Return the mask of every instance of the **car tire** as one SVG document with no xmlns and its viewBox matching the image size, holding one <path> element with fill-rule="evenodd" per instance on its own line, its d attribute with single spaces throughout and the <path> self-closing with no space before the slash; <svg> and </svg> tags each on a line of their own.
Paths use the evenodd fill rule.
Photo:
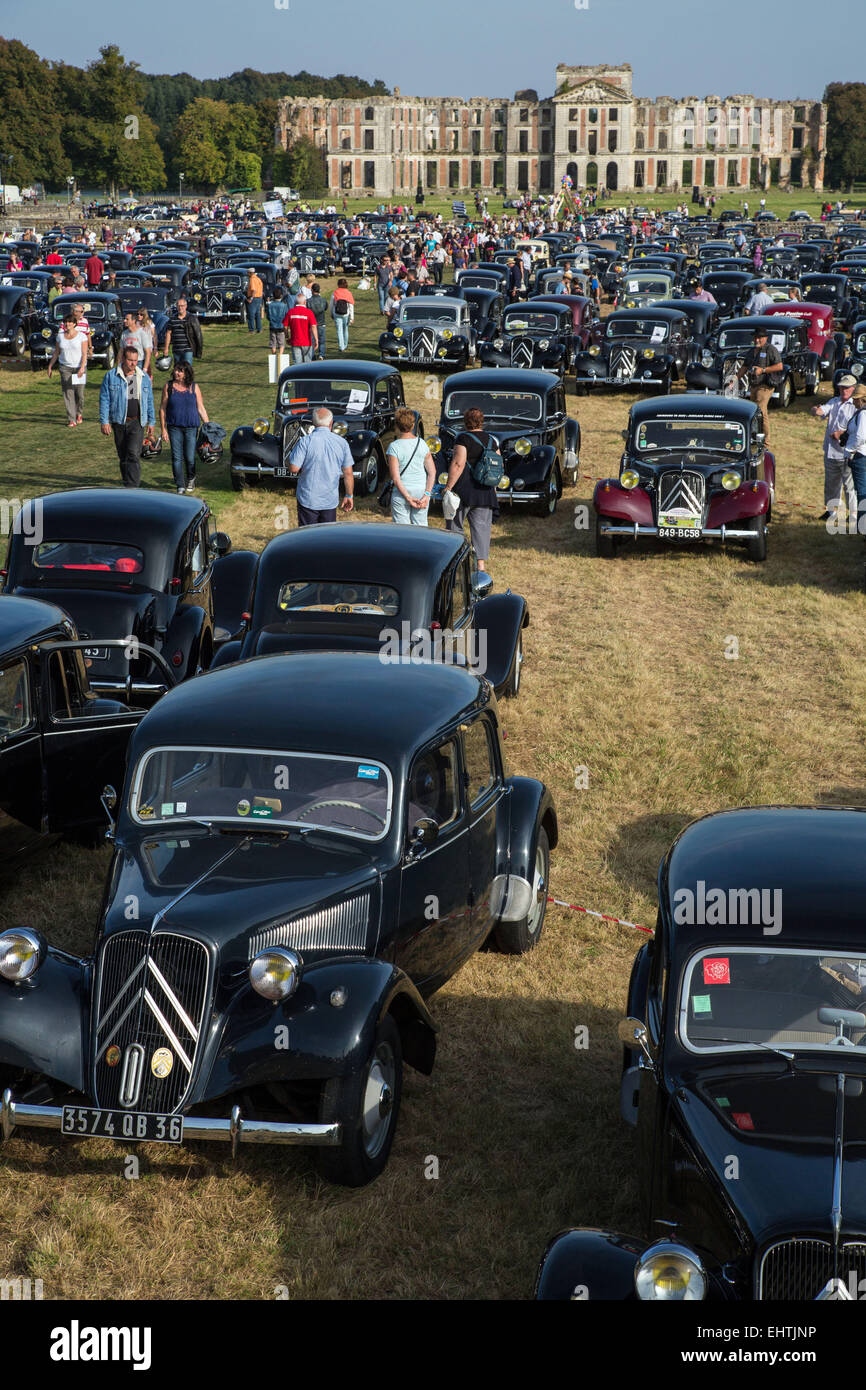
<svg viewBox="0 0 866 1390">
<path fill-rule="evenodd" d="M 547 832 L 541 827 L 538 832 L 533 877 L 533 900 L 528 915 L 519 921 L 499 923 L 494 930 L 493 939 L 496 950 L 506 954 L 525 954 L 536 946 L 542 934 L 546 915 L 550 854 Z"/>
<path fill-rule="evenodd" d="M 594 552 L 597 557 L 604 558 L 613 558 L 616 554 L 616 539 L 601 532 L 602 516 L 596 512 L 595 518 L 594 539 Z"/>
<path fill-rule="evenodd" d="M 666 395 L 670 394 L 672 386 L 672 375 L 669 369 L 660 378 L 658 384 L 658 390 L 660 395 Z"/>
<path fill-rule="evenodd" d="M 767 544 L 766 519 L 764 515 L 759 515 L 755 520 L 754 539 L 749 540 L 746 545 L 747 553 L 750 560 L 757 563 L 767 561 Z"/>
<path fill-rule="evenodd" d="M 519 633 L 512 665 L 504 690 L 504 698 L 513 698 L 518 695 L 521 681 L 521 670 L 523 662 L 523 646 L 522 633 Z"/>
<path fill-rule="evenodd" d="M 378 453 L 374 450 L 368 457 L 363 466 L 362 481 L 362 488 L 365 495 L 372 496 L 378 491 L 381 470 Z"/>
<path fill-rule="evenodd" d="M 15 356 L 17 360 L 22 360 L 26 354 L 28 343 L 23 328 L 19 328 L 15 335 L 13 345 Z"/>
<path fill-rule="evenodd" d="M 779 408 L 786 409 L 790 406 L 794 396 L 794 388 L 790 376 L 786 376 L 779 389 Z"/>
<path fill-rule="evenodd" d="M 559 498 L 562 491 L 561 479 L 558 462 L 555 462 L 550 473 L 547 484 L 545 498 L 537 507 L 536 514 L 542 517 L 551 516 L 555 514 Z"/>
<path fill-rule="evenodd" d="M 319 1123 L 341 1123 L 342 1137 L 339 1145 L 319 1150 L 316 1156 L 317 1170 L 330 1182 L 349 1187 L 363 1187 L 380 1175 L 387 1163 L 397 1123 L 402 1087 L 402 1049 L 399 1031 L 392 1015 L 386 1015 L 379 1023 L 369 1057 L 357 1073 L 327 1080 L 322 1087 L 319 1109 Z"/>
<path fill-rule="evenodd" d="M 247 484 L 243 475 L 232 471 L 230 473 L 231 483 L 233 490 L 237 492 L 241 492 L 247 490 Z"/>
</svg>

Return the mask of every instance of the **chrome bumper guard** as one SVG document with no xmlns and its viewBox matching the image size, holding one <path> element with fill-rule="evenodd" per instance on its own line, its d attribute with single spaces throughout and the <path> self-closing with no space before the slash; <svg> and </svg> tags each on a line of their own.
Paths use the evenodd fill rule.
<svg viewBox="0 0 866 1390">
<path fill-rule="evenodd" d="M 511 489 L 503 490 L 496 488 L 497 499 L 501 502 L 516 504 L 527 503 L 539 503 L 547 499 L 548 495 L 547 490 L 539 491 L 515 491 Z"/>
<path fill-rule="evenodd" d="M 234 1106 L 229 1119 L 183 1116 L 184 1139 L 203 1140 L 231 1143 L 234 1154 L 239 1143 L 332 1147 L 341 1143 L 342 1127 L 338 1122 L 327 1124 L 245 1120 L 238 1106 Z M 63 1107 L 35 1105 L 15 1101 L 10 1089 L 5 1089 L 0 1104 L 0 1132 L 4 1141 L 9 1139 L 17 1126 L 57 1131 L 67 1138 L 83 1138 L 87 1136 L 62 1134 Z"/>
<path fill-rule="evenodd" d="M 158 696 L 166 693 L 169 687 L 164 683 L 97 680 L 90 680 L 91 689 L 98 693 L 113 694 L 121 694 L 127 697 L 131 695 L 153 695 Z"/>
<path fill-rule="evenodd" d="M 654 526 L 644 526 L 637 523 L 630 525 L 613 525 L 602 521 L 599 528 L 601 535 L 626 536 L 637 538 L 643 536 L 658 536 L 659 528 Z M 737 530 L 724 526 L 717 528 L 702 528 L 699 539 L 718 539 L 723 543 L 727 540 L 755 540 L 755 530 Z"/>
</svg>

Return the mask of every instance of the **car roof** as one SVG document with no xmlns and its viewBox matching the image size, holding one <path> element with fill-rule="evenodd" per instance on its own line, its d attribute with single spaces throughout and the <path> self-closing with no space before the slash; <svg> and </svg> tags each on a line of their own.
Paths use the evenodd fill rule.
<svg viewBox="0 0 866 1390">
<path fill-rule="evenodd" d="M 86 292 L 75 292 L 63 294 L 57 298 L 62 298 L 64 303 L 92 302 L 93 301 L 111 303 L 116 303 L 118 299 L 117 293 L 113 291 L 88 291 Z"/>
<path fill-rule="evenodd" d="M 46 494 L 40 499 L 44 524 L 58 538 L 63 528 L 69 528 L 68 540 L 80 536 L 92 539 L 147 542 L 149 532 L 180 536 L 206 508 L 201 499 L 148 489 L 127 489 L 120 487 L 84 488 Z"/>
<path fill-rule="evenodd" d="M 542 300 L 540 296 L 533 296 L 526 300 L 508 304 L 505 308 L 506 315 L 512 311 L 521 311 L 525 312 L 536 304 L 542 304 L 545 310 L 552 308 L 559 307 L 564 310 L 571 308 L 561 296 L 549 296 Z"/>
<path fill-rule="evenodd" d="M 286 368 L 280 375 L 279 384 L 284 380 L 318 380 L 324 377 L 335 379 L 361 379 L 372 381 L 385 377 L 396 376 L 400 374 L 393 365 L 362 359 L 327 359 L 321 362 L 311 362 Z"/>
<path fill-rule="evenodd" d="M 755 944 L 759 940 L 767 951 L 786 947 L 850 942 L 862 954 L 862 918 L 866 884 L 866 811 L 860 809 L 764 806 L 718 812 L 691 823 L 680 834 L 665 857 L 659 871 L 659 899 L 674 948 L 681 957 L 709 943 Z M 725 890 L 757 888 L 781 890 L 783 919 L 779 935 L 764 935 L 760 927 L 704 925 L 676 926 L 672 914 L 675 892 L 689 887 L 694 893 L 699 882 Z M 835 876 L 832 865 L 846 864 L 845 875 Z"/>
<path fill-rule="evenodd" d="M 617 309 L 604 320 L 605 324 L 623 319 L 655 317 L 669 323 L 674 323 L 683 316 L 682 309 L 665 308 L 658 304 L 642 307 Z"/>
<path fill-rule="evenodd" d="M 432 528 L 397 527 L 387 523 L 372 522 L 367 524 L 341 526 L 338 533 L 333 526 L 299 528 L 271 538 L 260 557 L 256 588 L 269 590 L 289 578 L 344 579 L 396 585 L 401 590 L 420 581 L 426 586 L 433 584 L 467 544 L 463 534 Z"/>
<path fill-rule="evenodd" d="M 750 400 L 705 393 L 684 393 L 650 398 L 636 402 L 630 409 L 630 422 L 635 423 L 656 418 L 660 415 L 686 415 L 702 418 L 721 415 L 729 419 L 746 423 L 754 417 L 758 407 Z"/>
<path fill-rule="evenodd" d="M 788 317 L 782 315 L 768 314 L 735 317 L 729 318 L 720 325 L 722 331 L 732 328 L 748 327 L 754 330 L 761 327 L 778 330 L 780 323 L 785 327 L 792 327 L 801 323 L 800 318 Z"/>
<path fill-rule="evenodd" d="M 409 305 L 427 307 L 441 307 L 443 296 L 433 295 L 418 295 L 402 299 L 400 305 L 400 310 Z M 455 297 L 458 306 L 461 300 Z"/>
<path fill-rule="evenodd" d="M 561 378 L 556 374 L 540 370 L 526 369 L 490 368 L 492 369 L 474 369 L 470 372 L 460 372 L 449 375 L 445 380 L 442 387 L 443 401 L 446 395 L 457 389 L 500 392 L 510 390 L 546 392 L 562 384 Z"/>
<path fill-rule="evenodd" d="M 8 595 L 0 595 L 0 656 L 24 644 L 36 641 L 57 631 L 70 623 L 68 616 L 57 606 L 40 600 Z"/>
<path fill-rule="evenodd" d="M 790 301 L 780 301 L 771 308 L 767 308 L 765 317 L 776 317 L 788 314 L 797 317 L 830 317 L 833 313 L 832 306 L 824 305 L 814 301 L 788 300 Z"/>
<path fill-rule="evenodd" d="M 439 664 L 384 664 L 377 653 L 295 653 L 259 657 L 224 667 L 179 686 L 162 698 L 139 725 L 130 748 L 129 766 L 147 749 L 159 745 L 255 747 L 328 753 L 381 760 L 397 772 L 407 764 L 415 749 L 429 742 L 461 716 L 491 701 L 490 686 L 481 678 L 459 667 Z M 365 527 L 345 527 L 346 531 L 369 529 Z"/>
</svg>

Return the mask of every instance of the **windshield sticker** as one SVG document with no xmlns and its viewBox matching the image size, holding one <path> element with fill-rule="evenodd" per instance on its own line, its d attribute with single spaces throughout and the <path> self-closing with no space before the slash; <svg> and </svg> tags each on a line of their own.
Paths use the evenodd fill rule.
<svg viewBox="0 0 866 1390">
<path fill-rule="evenodd" d="M 639 289 L 639 282 L 636 280 L 630 280 L 628 283 L 628 289 L 630 293 L 637 293 Z"/>
<path fill-rule="evenodd" d="M 237 812 L 239 816 L 247 816 L 250 811 L 250 801 L 243 799 L 237 804 Z"/>
<path fill-rule="evenodd" d="M 721 1108 L 730 1108 L 730 1102 L 728 1096 L 717 1096 L 715 1099 L 717 1105 Z"/>
<path fill-rule="evenodd" d="M 732 1118 L 736 1126 L 742 1131 L 754 1131 L 755 1127 L 754 1122 L 749 1112 L 732 1112 Z"/>
<path fill-rule="evenodd" d="M 710 995 L 695 995 L 692 999 L 692 1006 L 695 1014 L 711 1014 L 711 999 Z"/>
<path fill-rule="evenodd" d="M 162 817 L 170 816 L 174 814 L 174 803 L 168 802 L 170 803 L 162 803 L 160 813 Z"/>
<path fill-rule="evenodd" d="M 663 341 L 666 333 L 666 328 L 663 324 L 652 328 L 651 337 L 651 342 L 656 343 Z"/>
<path fill-rule="evenodd" d="M 359 765 L 357 775 L 359 779 L 365 778 L 370 779 L 378 779 L 380 770 L 377 767 L 368 765 Z"/>
<path fill-rule="evenodd" d="M 360 413 L 364 408 L 367 397 L 367 393 L 365 389 L 354 389 L 353 387 L 350 391 L 346 406 L 347 413 Z"/>
<path fill-rule="evenodd" d="M 703 972 L 704 984 L 730 984 L 730 965 L 729 958 L 705 958 L 703 962 Z"/>
<path fill-rule="evenodd" d="M 139 806 L 138 814 L 141 819 L 152 818 L 154 815 L 154 806 L 147 804 Z"/>
<path fill-rule="evenodd" d="M 177 814 L 182 814 L 186 813 L 187 809 L 187 802 L 176 802 L 176 808 Z"/>
<path fill-rule="evenodd" d="M 255 818 L 272 818 L 274 813 L 271 807 L 266 805 L 255 805 L 252 809 L 252 816 Z"/>
</svg>

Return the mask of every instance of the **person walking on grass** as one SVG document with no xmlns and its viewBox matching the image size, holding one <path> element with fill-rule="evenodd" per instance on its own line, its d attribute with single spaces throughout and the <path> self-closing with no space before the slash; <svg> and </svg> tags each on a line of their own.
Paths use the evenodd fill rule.
<svg viewBox="0 0 866 1390">
<path fill-rule="evenodd" d="M 285 350 L 285 327 L 287 318 L 290 312 L 290 304 L 285 289 L 280 285 L 276 297 L 268 301 L 266 309 L 269 326 L 269 347 L 271 355 L 281 355 Z"/>
<path fill-rule="evenodd" d="M 843 374 L 837 384 L 838 394 L 822 405 L 812 407 L 811 413 L 818 418 L 826 419 L 824 443 L 825 499 L 825 509 L 819 520 L 826 521 L 835 520 L 841 504 L 843 488 L 845 492 L 849 516 L 856 513 L 857 502 L 855 481 L 850 464 L 846 461 L 847 433 L 849 424 L 857 408 L 852 400 L 854 391 L 858 383 L 853 374 Z"/>
<path fill-rule="evenodd" d="M 487 447 L 499 450 L 498 441 L 484 430 L 484 414 L 479 408 L 471 408 L 464 413 L 464 431 L 456 436 L 445 490 L 455 493 L 460 503 L 455 516 L 447 521 L 445 529 L 463 532 L 464 521 L 468 520 L 471 540 L 476 553 L 478 569 L 486 572 L 489 555 L 493 519 L 498 516 L 499 507 L 495 486 L 481 486 L 474 481 L 472 470 Z"/>
<path fill-rule="evenodd" d="M 55 341 L 54 351 L 48 366 L 48 377 L 51 377 L 54 366 L 58 365 L 64 402 L 68 418 L 68 429 L 82 423 L 88 347 L 88 341 L 84 332 L 78 329 L 74 315 L 70 310 L 64 317 L 63 326 Z"/>
<path fill-rule="evenodd" d="M 194 493 L 196 485 L 196 446 L 200 424 L 209 422 L 203 401 L 200 388 L 195 382 L 192 366 L 187 363 L 175 363 L 170 380 L 164 385 L 160 407 L 161 439 L 171 447 L 173 475 L 177 493 Z"/>
<path fill-rule="evenodd" d="M 345 352 L 348 347 L 349 326 L 353 323 L 355 303 L 346 279 L 340 278 L 330 300 L 330 312 L 335 324 L 338 346 L 341 352 Z"/>
<path fill-rule="evenodd" d="M 262 333 L 262 305 L 264 290 L 263 282 L 254 269 L 248 270 L 248 278 L 245 291 L 248 333 Z"/>
<path fill-rule="evenodd" d="M 315 356 L 319 360 L 323 360 L 326 355 L 326 317 L 328 310 L 328 301 L 321 295 L 319 283 L 314 283 L 312 287 L 313 293 L 307 301 L 307 307 L 315 315 L 317 330 L 317 348 Z"/>
<path fill-rule="evenodd" d="M 325 408 L 317 408 L 312 411 L 313 431 L 303 436 L 290 454 L 290 467 L 292 475 L 298 475 L 296 498 L 297 502 L 298 526 L 335 522 L 338 506 L 347 513 L 353 510 L 354 475 L 351 450 L 345 438 L 333 433 L 333 413 Z M 341 476 L 346 493 L 341 504 L 339 498 L 339 489 Z"/>
<path fill-rule="evenodd" d="M 141 478 L 141 449 L 144 435 L 151 436 L 156 422 L 151 381 L 138 365 L 138 350 L 135 344 L 131 343 L 123 349 L 120 364 L 114 369 L 105 373 L 100 388 L 100 425 L 103 435 L 110 436 L 113 432 L 123 486 L 128 487 L 139 487 Z"/>
<path fill-rule="evenodd" d="M 400 408 L 395 413 L 395 424 L 398 435 L 388 448 L 387 461 L 393 488 L 391 496 L 391 516 L 396 524 L 422 526 L 428 526 L 429 503 L 436 476 L 434 461 L 425 440 L 416 434 L 416 416 L 410 408 Z"/>
</svg>

